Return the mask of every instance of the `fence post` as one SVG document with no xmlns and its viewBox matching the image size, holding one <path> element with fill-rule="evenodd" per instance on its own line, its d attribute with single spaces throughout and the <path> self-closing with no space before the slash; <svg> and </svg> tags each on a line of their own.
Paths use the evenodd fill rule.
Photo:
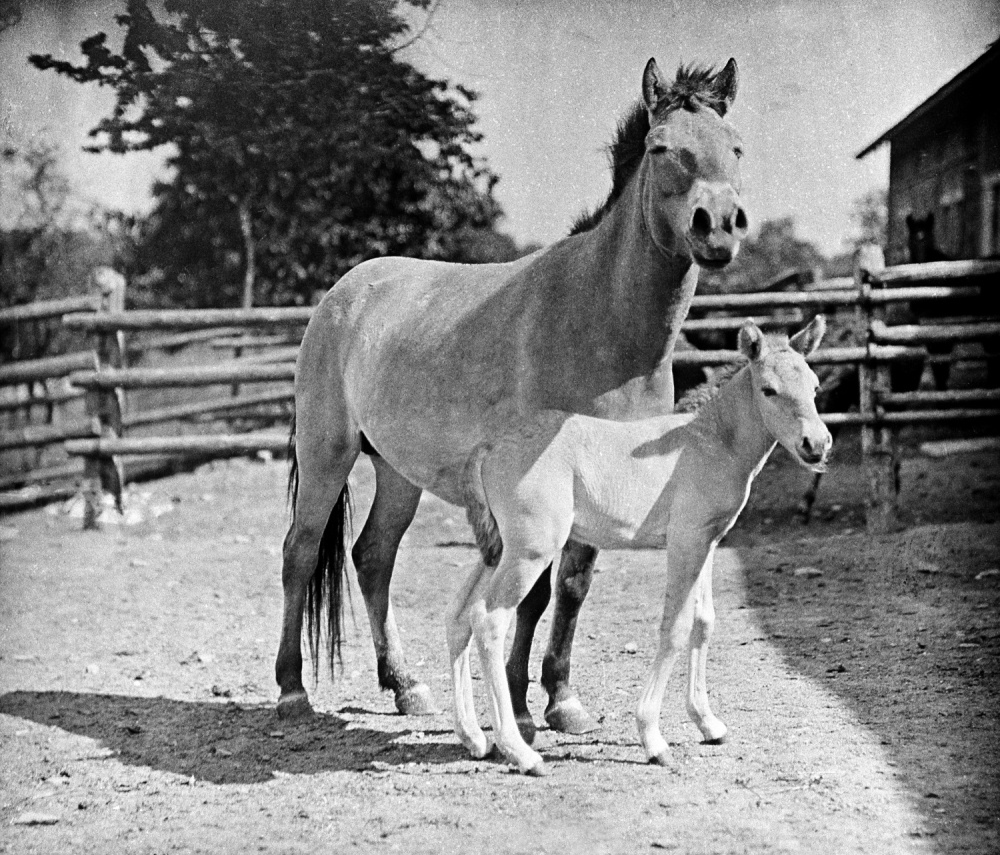
<svg viewBox="0 0 1000 855">
<path fill-rule="evenodd" d="M 116 507 L 121 513 L 124 476 L 120 460 L 91 454 L 85 458 L 83 493 L 85 502 L 83 524 L 84 529 L 99 529 L 103 495 L 107 491 L 115 497 Z M 100 437 L 121 436 L 124 405 L 124 392 L 118 388 L 107 390 L 95 388 L 88 390 L 86 397 L 86 414 L 98 423 Z M 93 272 L 93 283 L 99 294 L 98 312 L 119 312 L 125 309 L 125 278 L 109 267 L 98 267 Z M 124 367 L 125 352 L 124 334 L 120 331 L 96 332 L 95 349 L 99 370 L 105 366 L 116 368 Z"/>
<path fill-rule="evenodd" d="M 879 397 L 891 390 L 890 367 L 887 363 L 876 363 L 873 357 L 872 321 L 885 319 L 884 304 L 874 304 L 870 298 L 873 277 L 886 268 L 882 249 L 875 245 L 864 245 L 857 250 L 854 274 L 859 293 L 859 306 L 865 317 L 867 357 L 858 365 L 860 412 L 865 419 L 861 428 L 861 442 L 864 467 L 868 484 L 868 494 L 866 500 L 866 529 L 872 533 L 888 532 L 898 526 L 899 465 L 893 429 L 880 421 L 884 410 Z"/>
</svg>

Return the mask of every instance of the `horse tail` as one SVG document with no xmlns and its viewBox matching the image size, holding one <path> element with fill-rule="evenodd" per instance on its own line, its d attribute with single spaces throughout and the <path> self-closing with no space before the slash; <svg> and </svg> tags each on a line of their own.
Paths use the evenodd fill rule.
<svg viewBox="0 0 1000 855">
<path fill-rule="evenodd" d="M 319 543 L 315 570 L 306 587 L 303 612 L 306 619 L 306 635 L 313 669 L 314 681 L 318 681 L 320 652 L 325 638 L 331 677 L 335 677 L 335 666 L 342 663 L 341 647 L 343 635 L 344 587 L 347 548 L 345 538 L 350 529 L 351 507 L 349 487 L 345 483 L 331 512 Z M 288 484 L 288 494 L 293 524 L 298 491 L 298 463 L 295 451 L 295 420 L 293 415 L 288 445 L 290 464 Z"/>
<path fill-rule="evenodd" d="M 494 568 L 499 562 L 502 552 L 502 542 L 495 518 L 489 506 L 482 479 L 482 467 L 484 459 L 491 449 L 489 445 L 479 445 L 473 453 L 466 467 L 464 483 L 464 499 L 468 521 L 472 526 L 476 542 L 485 565 Z"/>
</svg>

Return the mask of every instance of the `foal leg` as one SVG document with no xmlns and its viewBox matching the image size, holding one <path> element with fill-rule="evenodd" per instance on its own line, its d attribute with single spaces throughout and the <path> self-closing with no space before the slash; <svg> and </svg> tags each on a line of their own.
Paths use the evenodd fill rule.
<svg viewBox="0 0 1000 855">
<path fill-rule="evenodd" d="M 515 633 L 506 667 L 506 674 L 516 720 L 522 736 L 529 745 L 533 742 L 537 729 L 528 709 L 526 696 L 529 683 L 529 658 L 535 629 L 549 601 L 551 594 L 551 565 L 541 574 L 533 587 L 518 607 L 516 613 Z"/>
<path fill-rule="evenodd" d="M 519 558 L 509 554 L 511 544 L 505 543 L 505 552 L 487 585 L 479 587 L 482 594 L 473 596 L 470 609 L 472 629 L 480 656 L 489 697 L 489 709 L 496 745 L 506 757 L 516 764 L 521 772 L 534 776 L 546 774 L 543 760 L 522 738 L 517 726 L 506 677 L 503 658 L 504 641 L 516 608 L 549 562 L 548 555 L 541 559 Z"/>
<path fill-rule="evenodd" d="M 687 708 L 689 715 L 701 732 L 707 744 L 720 744 L 726 740 L 727 726 L 713 714 L 709 704 L 707 688 L 707 652 L 715 621 L 712 581 L 714 546 L 706 560 L 696 585 L 692 631 L 691 636 L 689 678 Z"/>
<path fill-rule="evenodd" d="M 378 680 L 381 688 L 393 690 L 397 710 L 403 714 L 430 714 L 436 711 L 429 687 L 411 676 L 407 669 L 389 592 L 393 568 L 401 538 L 412 521 L 420 499 L 421 489 L 407 481 L 381 458 L 372 457 L 376 475 L 375 497 L 365 525 L 352 551 L 359 584 L 366 605 L 377 659 Z"/>
<path fill-rule="evenodd" d="M 541 681 L 550 698 L 544 714 L 546 721 L 553 730 L 567 733 L 580 734 L 599 729 L 599 724 L 584 708 L 570 685 L 570 659 L 577 618 L 592 581 L 598 549 L 570 540 L 564 548 L 556 582 L 556 598 L 549 645 L 542 664 Z"/>
<path fill-rule="evenodd" d="M 317 440 L 305 435 L 300 422 L 296 443 L 299 480 L 294 502 L 294 520 L 284 541 L 282 577 L 284 599 L 281 637 L 275 667 L 276 680 L 280 688 L 277 710 L 280 717 L 291 718 L 310 715 L 312 711 L 302 680 L 302 661 L 301 641 L 306 587 L 316 571 L 320 543 L 346 480 L 360 450 L 358 442 L 347 440 L 330 444 L 327 439 Z M 343 544 L 336 544 L 333 548 L 345 549 Z"/>
<path fill-rule="evenodd" d="M 659 722 L 664 692 L 678 654 L 688 643 L 691 636 L 695 607 L 694 593 L 700 570 L 704 564 L 707 550 L 686 549 L 670 548 L 668 555 L 667 592 L 661 625 L 659 648 L 637 706 L 636 722 L 640 740 L 650 762 L 667 766 L 670 761 L 669 748 L 660 731 Z"/>
<path fill-rule="evenodd" d="M 475 602 L 483 600 L 485 586 L 493 573 L 480 560 L 470 573 L 457 594 L 447 618 L 447 636 L 453 676 L 455 732 L 474 758 L 479 759 L 489 754 L 493 746 L 479 726 L 475 711 L 470 664 L 469 648 L 472 635 L 471 610 Z"/>
</svg>

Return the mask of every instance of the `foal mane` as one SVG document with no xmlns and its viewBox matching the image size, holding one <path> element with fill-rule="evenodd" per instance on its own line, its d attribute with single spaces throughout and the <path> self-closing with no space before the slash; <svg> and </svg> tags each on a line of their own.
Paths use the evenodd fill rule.
<svg viewBox="0 0 1000 855">
<path fill-rule="evenodd" d="M 612 174 L 612 187 L 606 200 L 595 210 L 582 212 L 573 223 L 569 232 L 570 236 L 593 230 L 622 194 L 630 179 L 634 176 L 645 153 L 645 139 L 650 129 L 648 109 L 640 98 L 618 122 L 614 138 L 606 149 Z M 679 109 L 694 111 L 700 108 L 710 108 L 721 114 L 724 110 L 724 98 L 716 86 L 717 71 L 714 67 L 689 64 L 679 66 L 674 82 L 657 104 L 657 113 L 662 116 Z"/>
<path fill-rule="evenodd" d="M 717 397 L 723 387 L 743 368 L 749 364 L 748 360 L 741 355 L 737 360 L 716 370 L 709 379 L 689 390 L 676 402 L 673 413 L 697 413 L 710 401 Z M 787 336 L 769 334 L 766 338 L 772 350 L 791 350 Z"/>
</svg>

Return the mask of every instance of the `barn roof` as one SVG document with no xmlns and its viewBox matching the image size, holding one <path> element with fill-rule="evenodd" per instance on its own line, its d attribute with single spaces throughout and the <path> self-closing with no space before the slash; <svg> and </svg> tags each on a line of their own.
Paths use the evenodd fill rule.
<svg viewBox="0 0 1000 855">
<path fill-rule="evenodd" d="M 969 82 L 997 64 L 1000 59 L 1000 40 L 996 40 L 991 46 L 989 50 L 960 72 L 901 120 L 890 128 L 856 155 L 856 159 L 862 159 L 884 143 L 889 142 L 918 122 Z"/>
</svg>

